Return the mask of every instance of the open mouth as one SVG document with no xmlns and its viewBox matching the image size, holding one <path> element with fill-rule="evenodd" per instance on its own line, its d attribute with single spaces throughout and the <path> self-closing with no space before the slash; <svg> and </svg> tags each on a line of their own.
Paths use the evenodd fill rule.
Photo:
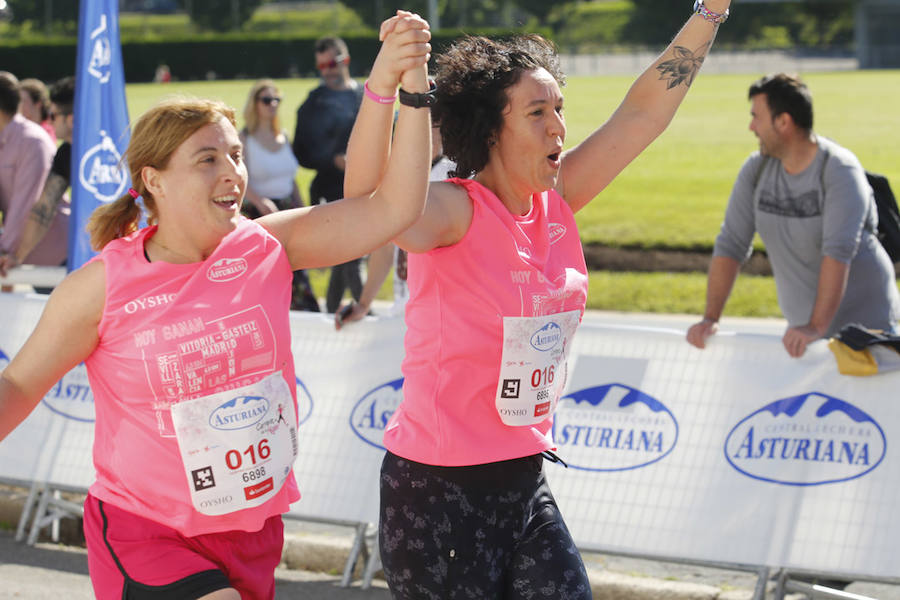
<svg viewBox="0 0 900 600">
<path fill-rule="evenodd" d="M 555 168 L 559 166 L 560 152 L 556 152 L 551 154 L 547 155 L 547 158 Z"/>
<path fill-rule="evenodd" d="M 226 195 L 213 198 L 214 204 L 220 207 L 231 210 L 237 207 L 239 200 L 236 195 Z"/>
</svg>

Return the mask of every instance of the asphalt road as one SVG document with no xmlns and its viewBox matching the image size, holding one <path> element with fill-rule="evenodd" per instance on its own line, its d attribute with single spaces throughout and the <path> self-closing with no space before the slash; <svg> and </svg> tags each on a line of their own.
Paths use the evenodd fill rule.
<svg viewBox="0 0 900 600">
<path fill-rule="evenodd" d="M 70 600 L 93 600 L 94 596 L 88 575 L 86 552 L 82 549 L 48 544 L 38 544 L 32 547 L 14 541 L 12 532 L 0 530 L 0 599 L 35 600 L 45 600 L 63 598 Z M 339 587 L 340 576 L 285 569 L 279 569 L 276 573 L 276 597 L 280 599 L 301 598 L 305 600 L 389 600 L 390 596 L 383 582 L 375 581 L 370 589 L 362 590 L 358 587 L 344 588 Z"/>
</svg>

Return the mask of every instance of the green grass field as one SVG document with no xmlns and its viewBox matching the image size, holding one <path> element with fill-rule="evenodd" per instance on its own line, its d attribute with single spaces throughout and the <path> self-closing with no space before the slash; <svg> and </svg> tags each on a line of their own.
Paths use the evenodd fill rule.
<svg viewBox="0 0 900 600">
<path fill-rule="evenodd" d="M 746 157 L 756 149 L 756 139 L 749 130 L 749 104 L 745 94 L 755 75 L 700 75 L 668 130 L 633 163 L 577 217 L 583 241 L 614 246 L 710 249 L 718 229 L 734 178 Z M 815 104 L 815 130 L 853 150 L 868 169 L 887 175 L 900 190 L 900 144 L 895 137 L 900 130 L 900 111 L 891 105 L 900 97 L 900 70 L 806 74 L 804 78 L 812 92 Z M 598 309 L 659 312 L 698 313 L 703 310 L 706 277 L 702 274 L 649 274 L 592 272 L 588 307 Z M 567 146 L 572 147 L 608 118 L 627 90 L 633 78 L 619 76 L 571 77 L 564 91 L 568 131 Z M 128 85 L 129 113 L 133 119 L 164 96 L 180 93 L 219 98 L 242 112 L 251 81 L 218 81 Z M 771 278 L 741 276 L 725 313 L 746 316 L 779 316 Z M 296 109 L 317 81 L 308 79 L 278 80 L 285 100 L 280 113 L 284 127 L 293 134 Z M 297 179 L 305 196 L 313 173 L 302 168 Z M 311 274 L 316 291 L 323 295 L 325 286 L 323 274 Z M 381 296 L 389 297 L 386 286 Z"/>
</svg>

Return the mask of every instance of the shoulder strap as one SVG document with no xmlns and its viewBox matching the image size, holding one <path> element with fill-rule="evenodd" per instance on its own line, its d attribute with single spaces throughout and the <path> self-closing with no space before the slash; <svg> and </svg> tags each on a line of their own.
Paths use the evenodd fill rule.
<svg viewBox="0 0 900 600">
<path fill-rule="evenodd" d="M 823 148 L 824 158 L 820 170 L 820 185 L 822 193 L 823 201 L 827 190 L 825 184 L 825 172 L 828 161 L 830 157 L 830 152 L 827 147 Z"/>
<path fill-rule="evenodd" d="M 761 154 L 762 159 L 758 168 L 755 175 L 753 187 L 754 195 L 763 171 L 768 163 L 770 158 L 769 156 Z"/>
</svg>

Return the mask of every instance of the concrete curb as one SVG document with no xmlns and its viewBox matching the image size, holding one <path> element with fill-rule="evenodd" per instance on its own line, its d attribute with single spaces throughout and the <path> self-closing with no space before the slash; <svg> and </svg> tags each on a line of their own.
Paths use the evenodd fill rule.
<svg viewBox="0 0 900 600">
<path fill-rule="evenodd" d="M 725 589 L 711 585 L 628 574 L 614 571 L 591 568 L 598 561 L 592 561 L 586 556 L 592 591 L 595 598 L 607 600 L 751 600 L 753 592 L 748 589 Z M 316 531 L 288 531 L 297 527 L 298 521 L 286 520 L 285 542 L 282 557 L 282 566 L 289 569 L 328 573 L 335 575 L 342 575 L 351 550 L 353 541 L 352 529 L 346 527 L 319 525 Z M 28 493 L 23 488 L 0 484 L 0 522 L 16 527 Z M 84 542 L 79 523 L 65 518 L 61 533 L 61 544 L 83 546 Z M 363 578 L 364 561 L 359 559 L 353 574 L 353 581 L 358 582 Z M 795 595 L 786 598 L 798 600 L 803 596 Z M 381 578 L 380 570 L 375 576 Z"/>
<path fill-rule="evenodd" d="M 753 590 L 724 590 L 714 586 L 694 583 L 664 580 L 593 569 L 587 569 L 594 598 L 609 600 L 752 600 Z M 286 534 L 283 561 L 286 568 L 326 572 L 336 574 L 342 573 L 351 549 L 351 536 L 343 537 L 306 533 L 300 534 Z M 358 561 L 354 574 L 354 580 L 362 578 L 363 561 Z M 375 577 L 381 577 L 380 570 Z"/>
</svg>

